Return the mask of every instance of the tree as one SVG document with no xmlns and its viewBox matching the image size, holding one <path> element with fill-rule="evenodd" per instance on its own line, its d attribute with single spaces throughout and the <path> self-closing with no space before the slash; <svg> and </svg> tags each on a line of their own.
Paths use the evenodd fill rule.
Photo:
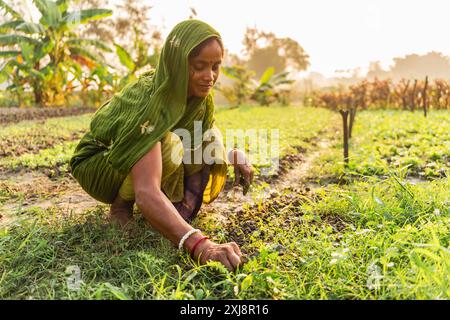
<svg viewBox="0 0 450 320">
<path fill-rule="evenodd" d="M 287 68 L 293 71 L 302 71 L 307 69 L 309 65 L 309 57 L 304 50 L 298 43 L 298 42 L 290 38 L 277 38 L 274 33 L 269 33 L 252 28 L 247 28 L 243 42 L 245 49 L 245 54 L 247 57 L 247 65 L 250 69 L 255 71 L 255 76 L 260 78 L 268 67 L 274 67 L 276 73 L 286 71 Z"/>
<path fill-rule="evenodd" d="M 285 70 L 286 66 L 286 63 L 284 58 L 280 56 L 278 52 L 279 50 L 278 48 L 271 46 L 267 47 L 257 48 L 254 50 L 251 57 L 247 63 L 247 67 L 251 70 L 255 70 L 255 75 L 261 77 L 266 69 L 269 67 L 273 67 L 278 72 Z"/>
<path fill-rule="evenodd" d="M 122 65 L 126 68 L 127 72 L 121 83 L 121 88 L 131 80 L 135 78 L 137 72 L 144 68 L 155 67 L 158 61 L 162 45 L 162 37 L 160 32 L 157 28 L 150 25 L 148 15 L 152 7 L 147 5 L 142 0 L 125 0 L 122 4 L 116 5 L 120 15 L 115 21 L 115 30 L 118 39 L 115 44 L 117 54 Z"/>
<path fill-rule="evenodd" d="M 91 21 L 82 27 L 80 31 L 80 36 L 94 38 L 103 41 L 107 43 L 113 43 L 115 38 L 114 21 L 112 17 L 108 17 L 101 20 L 97 20 Z M 101 7 L 109 7 L 109 0 L 76 0 L 77 4 L 79 2 L 82 8 Z"/>
<path fill-rule="evenodd" d="M 372 80 L 376 78 L 381 79 L 385 79 L 389 77 L 390 76 L 389 72 L 383 69 L 381 65 L 380 61 L 373 61 L 375 62 L 371 62 L 369 66 L 369 69 L 366 76 L 367 79 Z"/>
<path fill-rule="evenodd" d="M 76 37 L 78 36 L 72 30 L 79 25 L 111 15 L 111 10 L 94 8 L 76 11 L 68 11 L 70 1 L 66 0 L 53 1 L 49 0 L 34 0 L 33 2 L 41 15 L 38 23 L 27 21 L 19 12 L 15 10 L 4 1 L 0 0 L 0 7 L 12 18 L 0 26 L 1 32 L 11 32 L 0 36 L 0 46 L 11 47 L 8 51 L 1 52 L 0 57 L 7 60 L 0 72 L 0 80 L 6 81 L 12 74 L 16 77 L 11 88 L 18 90 L 17 85 L 23 86 L 26 82 L 32 87 L 36 104 L 51 105 L 61 105 L 65 103 L 64 89 L 70 72 L 84 65 L 92 68 L 103 62 L 91 48 L 107 51 L 112 51 L 104 42 L 94 39 Z"/>
<path fill-rule="evenodd" d="M 421 78 L 423 79 L 427 76 L 433 79 L 446 79 L 450 78 L 450 59 L 441 53 L 432 51 L 424 55 L 413 54 L 400 57 L 394 58 L 394 64 L 391 70 L 393 80 L 397 81 L 403 78 L 409 79 L 412 78 Z"/>
</svg>

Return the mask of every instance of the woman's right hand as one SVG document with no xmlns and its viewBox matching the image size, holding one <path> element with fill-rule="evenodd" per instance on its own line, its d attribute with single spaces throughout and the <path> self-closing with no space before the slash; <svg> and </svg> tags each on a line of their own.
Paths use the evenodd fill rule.
<svg viewBox="0 0 450 320">
<path fill-rule="evenodd" d="M 198 260 L 199 259 L 201 264 L 205 264 L 209 261 L 217 261 L 221 263 L 231 272 L 232 272 L 243 263 L 243 259 L 241 251 L 239 247 L 235 242 L 231 242 L 223 244 L 218 244 L 213 242 L 209 240 L 206 240 L 197 247 L 193 253 L 194 258 Z"/>
<path fill-rule="evenodd" d="M 136 196 L 136 203 L 146 219 L 154 228 L 174 244 L 178 244 L 184 235 L 194 229 L 183 218 L 176 209 L 173 204 L 161 190 L 162 164 L 162 159 L 161 142 L 158 142 L 151 150 L 136 163 L 132 169 L 132 173 L 133 185 Z M 205 263 L 208 261 L 219 261 L 231 271 L 235 270 L 242 262 L 242 255 L 240 250 L 236 243 L 217 244 L 207 239 L 201 240 L 203 234 L 195 233 L 184 241 L 184 248 L 191 252 L 194 247 L 195 251 L 192 254 L 195 259 L 200 259 L 200 263 Z"/>
</svg>

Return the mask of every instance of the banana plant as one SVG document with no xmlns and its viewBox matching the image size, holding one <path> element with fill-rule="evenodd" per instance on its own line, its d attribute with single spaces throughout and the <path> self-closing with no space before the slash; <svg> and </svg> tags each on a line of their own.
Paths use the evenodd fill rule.
<svg viewBox="0 0 450 320">
<path fill-rule="evenodd" d="M 234 65 L 232 66 L 225 66 L 221 68 L 221 72 L 227 77 L 233 80 L 233 84 L 231 87 L 217 86 L 217 90 L 221 92 L 229 102 L 235 106 L 239 106 L 249 98 L 252 92 L 251 81 L 251 77 L 254 76 L 254 72 L 247 69 L 243 66 L 239 65 Z"/>
<path fill-rule="evenodd" d="M 92 62 L 86 65 L 91 68 L 103 63 L 102 59 L 97 54 L 95 50 L 99 50 L 107 52 L 112 52 L 108 45 L 97 39 L 87 39 L 77 37 L 73 30 L 81 24 L 100 19 L 111 15 L 113 11 L 106 9 L 99 9 L 95 8 L 68 12 L 69 0 L 63 0 L 54 1 L 48 0 L 32 0 L 41 15 L 39 22 L 25 21 L 23 17 L 3 0 L 0 0 L 0 7 L 12 19 L 0 25 L 0 46 L 9 48 L 8 50 L 0 52 L 0 59 L 6 60 L 0 72 L 0 82 L 11 80 L 14 74 L 32 87 L 35 98 L 35 103 L 39 105 L 60 105 L 65 104 L 64 91 L 68 81 L 68 75 L 77 71 L 75 65 L 82 66 L 81 60 Z"/>
<path fill-rule="evenodd" d="M 116 49 L 116 53 L 118 57 L 120 62 L 126 69 L 126 75 L 121 79 L 119 84 L 119 88 L 121 88 L 131 81 L 136 78 L 136 73 L 141 69 L 149 65 L 155 67 L 158 61 L 160 53 L 158 47 L 153 54 L 148 54 L 149 44 L 142 40 L 137 37 L 134 41 L 134 51 L 136 58 L 133 60 L 132 53 L 128 51 L 117 43 L 114 45 Z"/>
<path fill-rule="evenodd" d="M 104 100 L 105 96 L 108 96 L 117 91 L 118 85 L 118 80 L 121 78 L 115 73 L 111 73 L 106 65 L 99 65 L 93 69 L 90 74 L 89 78 L 96 89 L 95 94 L 95 106 L 98 107 L 100 103 L 100 101 Z"/>
<path fill-rule="evenodd" d="M 277 100 L 281 102 L 281 100 L 283 97 L 281 93 L 281 86 L 288 84 L 292 84 L 295 80 L 288 79 L 289 72 L 283 72 L 274 74 L 275 70 L 273 67 L 268 67 L 265 71 L 259 80 L 260 81 L 251 80 L 253 81 L 254 91 L 251 98 L 259 103 L 259 104 L 268 106 L 272 102 Z"/>
</svg>

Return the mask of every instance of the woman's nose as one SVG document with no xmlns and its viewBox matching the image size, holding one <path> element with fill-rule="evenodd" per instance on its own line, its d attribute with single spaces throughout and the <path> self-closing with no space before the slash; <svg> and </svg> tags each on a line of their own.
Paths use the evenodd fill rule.
<svg viewBox="0 0 450 320">
<path fill-rule="evenodd" d="M 204 79 L 205 81 L 212 82 L 214 79 L 214 74 L 213 70 L 209 70 L 205 72 Z"/>
</svg>

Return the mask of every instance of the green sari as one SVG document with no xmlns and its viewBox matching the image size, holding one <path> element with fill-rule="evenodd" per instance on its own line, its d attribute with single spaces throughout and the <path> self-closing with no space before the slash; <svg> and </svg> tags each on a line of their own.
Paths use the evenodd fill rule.
<svg viewBox="0 0 450 320">
<path fill-rule="evenodd" d="M 99 108 L 91 120 L 90 129 L 80 141 L 69 163 L 73 177 L 78 181 L 84 190 L 94 198 L 105 203 L 112 203 L 116 197 L 124 182 L 129 184 L 129 179 L 126 179 L 135 163 L 145 155 L 158 141 L 165 142 L 166 150 L 163 155 L 162 189 L 172 202 L 179 201 L 183 196 L 183 177 L 201 170 L 203 164 L 193 165 L 174 162 L 169 170 L 163 164 L 168 162 L 172 148 L 176 148 L 180 142 L 175 139 L 166 139 L 175 129 L 187 129 L 194 138 L 194 121 L 202 121 L 202 133 L 211 128 L 212 141 L 197 141 L 192 137 L 190 146 L 183 145 L 184 153 L 200 148 L 205 148 L 210 142 L 221 146 L 215 156 L 215 162 L 212 166 L 208 183 L 203 196 L 203 203 L 210 203 L 216 198 L 225 185 L 227 170 L 227 159 L 220 132 L 214 125 L 214 104 L 211 94 L 204 98 L 195 97 L 187 103 L 187 91 L 189 78 L 188 57 L 192 49 L 205 40 L 212 37 L 220 38 L 219 33 L 207 24 L 197 20 L 187 20 L 176 25 L 167 38 L 162 50 L 156 70 L 145 73 L 135 81 L 127 85 L 120 93 L 116 94 Z"/>
</svg>

